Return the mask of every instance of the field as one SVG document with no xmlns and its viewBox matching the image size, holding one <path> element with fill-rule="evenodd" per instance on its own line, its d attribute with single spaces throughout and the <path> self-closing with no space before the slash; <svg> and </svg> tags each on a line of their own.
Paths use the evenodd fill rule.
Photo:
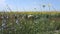
<svg viewBox="0 0 60 34">
<path fill-rule="evenodd" d="M 3 12 L 5 13 L 1 12 L 0 13 L 0 34 L 60 34 L 60 12 Z M 30 17 L 29 18 L 29 16 L 30 16 Z"/>
</svg>

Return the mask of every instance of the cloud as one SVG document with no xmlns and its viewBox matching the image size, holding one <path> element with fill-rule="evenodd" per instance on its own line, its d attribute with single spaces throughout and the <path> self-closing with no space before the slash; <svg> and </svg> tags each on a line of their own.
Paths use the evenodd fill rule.
<svg viewBox="0 0 60 34">
<path fill-rule="evenodd" d="M 6 0 L 0 0 L 0 5 L 5 5 L 6 1 L 5 3 Z"/>
<path fill-rule="evenodd" d="M 6 0 L 0 0 L 0 10 L 3 9 L 6 5 Z"/>
<path fill-rule="evenodd" d="M 7 8 L 10 8 L 12 10 L 16 10 L 16 6 L 15 6 L 11 4 L 8 4 L 6 1 L 8 0 L 0 0 L 0 11 L 3 10 L 10 10 Z M 7 7 L 7 5 L 8 5 L 8 6 Z"/>
</svg>

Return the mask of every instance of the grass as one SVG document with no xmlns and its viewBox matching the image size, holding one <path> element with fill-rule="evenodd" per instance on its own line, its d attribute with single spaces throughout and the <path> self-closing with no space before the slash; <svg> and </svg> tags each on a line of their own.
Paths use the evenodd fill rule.
<svg viewBox="0 0 60 34">
<path fill-rule="evenodd" d="M 8 27 L 0 30 L 0 34 L 60 34 L 60 13 L 58 11 L 57 15 L 54 11 L 54 14 L 52 11 L 51 13 L 47 12 L 40 12 L 42 13 L 38 12 L 39 13 L 33 12 L 20 12 L 22 13 L 15 12 L 17 13 L 12 12 L 10 13 L 4 13 L 9 16 L 10 18 L 8 18 L 6 23 L 8 24 L 6 26 Z M 32 19 L 29 19 L 24 17 L 24 18 L 19 17 L 18 15 L 22 16 L 26 15 L 30 15 L 31 14 L 35 16 L 38 16 L 38 18 L 34 19 L 36 18 Z M 19 21 L 17 25 L 15 21 L 16 21 L 16 20 L 13 15 L 16 14 L 17 15 L 19 19 L 18 18 Z M 1 26 L 3 20 L 0 19 L 0 26 Z M 0 15 L 3 14 L 3 13 L 0 13 Z M 11 18 L 12 16 L 14 18 Z M 0 28 L 1 28 L 2 27 L 0 27 Z"/>
</svg>

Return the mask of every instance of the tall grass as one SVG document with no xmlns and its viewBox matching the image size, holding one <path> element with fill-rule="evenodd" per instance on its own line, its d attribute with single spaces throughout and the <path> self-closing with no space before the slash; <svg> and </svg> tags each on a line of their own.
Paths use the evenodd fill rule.
<svg viewBox="0 0 60 34">
<path fill-rule="evenodd" d="M 0 30 L 0 34 L 60 34 L 60 27 L 59 29 L 60 23 L 57 18 L 59 17 L 59 19 L 60 20 L 60 17 L 59 16 L 60 16 L 60 14 L 55 15 L 57 14 L 52 15 L 54 14 L 49 15 L 51 14 L 35 14 L 35 13 L 31 15 L 38 16 L 38 18 L 36 19 L 31 19 L 23 18 L 23 19 L 19 17 L 18 16 L 19 20 L 19 24 L 16 24 L 15 20 L 16 20 L 13 15 L 15 14 L 15 13 L 11 12 L 13 13 L 10 13 L 6 14 L 11 16 L 9 17 L 14 17 L 12 18 L 8 18 L 6 23 L 8 24 L 6 26 L 8 27 L 2 30 Z M 30 15 L 25 13 L 23 14 L 17 13 L 16 12 L 17 17 L 19 14 L 21 16 L 28 15 Z M 1 26 L 2 22 L 1 18 L 0 21 L 0 26 Z M 55 20 L 55 18 L 57 19 L 58 20 Z M 48 15 L 48 19 L 47 17 Z M 1 14 L 0 13 L 0 15 L 1 15 Z M 12 15 L 11 15 L 11 14 L 12 14 Z M 1 28 L 1 27 L 0 27 L 0 28 Z"/>
</svg>

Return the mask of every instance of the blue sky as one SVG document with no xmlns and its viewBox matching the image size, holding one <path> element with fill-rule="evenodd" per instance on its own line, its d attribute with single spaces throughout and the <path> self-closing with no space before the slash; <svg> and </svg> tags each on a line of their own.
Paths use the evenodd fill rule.
<svg viewBox="0 0 60 34">
<path fill-rule="evenodd" d="M 50 10 L 53 11 L 55 10 L 60 11 L 60 0 L 0 0 L 0 8 L 1 12 L 3 10 L 9 10 L 6 8 L 10 7 L 11 10 L 15 11 L 19 10 L 17 11 L 48 11 L 49 9 L 48 4 L 50 4 Z M 45 8 L 41 7 L 44 5 L 45 5 Z M 7 7 L 7 5 L 8 5 L 8 6 Z M 34 9 L 35 8 L 37 9 Z"/>
</svg>

